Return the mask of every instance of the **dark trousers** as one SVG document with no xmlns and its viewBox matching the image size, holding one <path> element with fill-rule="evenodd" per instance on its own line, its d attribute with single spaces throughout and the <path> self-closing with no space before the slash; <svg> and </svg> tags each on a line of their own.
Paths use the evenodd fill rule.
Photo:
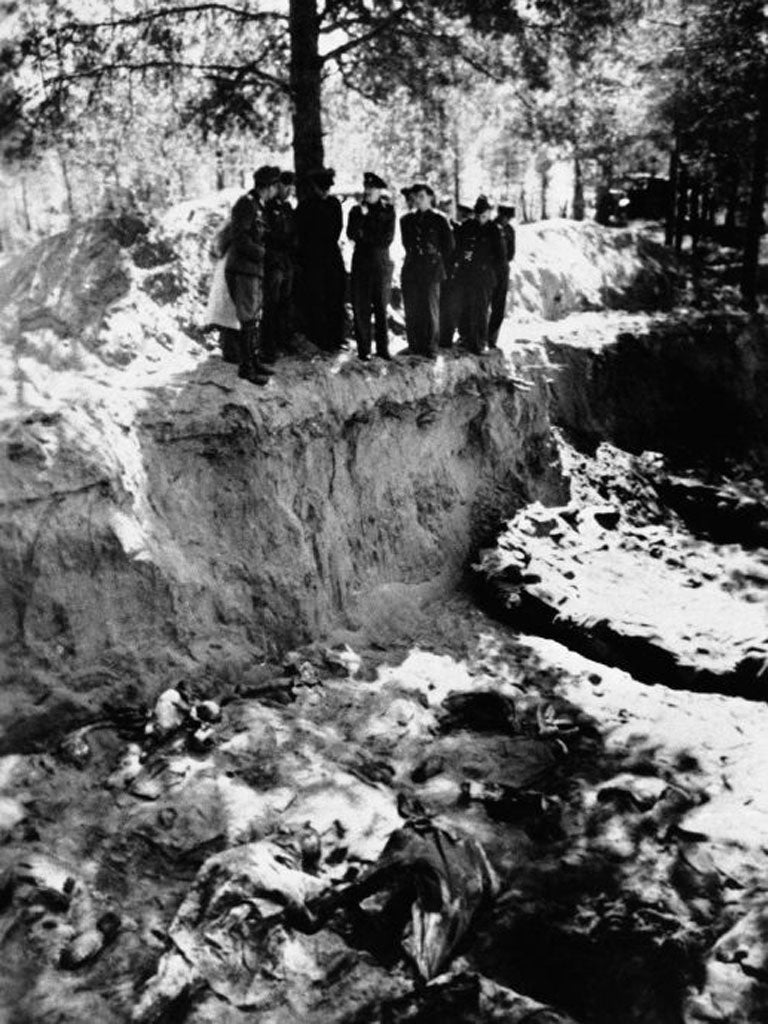
<svg viewBox="0 0 768 1024">
<path fill-rule="evenodd" d="M 235 307 L 237 317 L 241 325 L 238 354 L 240 366 L 239 375 L 250 381 L 257 374 L 256 363 L 260 350 L 260 321 L 263 309 L 263 281 L 260 276 L 239 274 L 225 269 L 225 280 Z"/>
<path fill-rule="evenodd" d="M 325 351 L 334 351 L 340 348 L 344 340 L 346 276 L 339 248 L 330 251 L 308 253 L 304 262 L 301 275 L 302 309 L 305 332 L 312 342 Z"/>
<path fill-rule="evenodd" d="M 457 290 L 455 277 L 451 276 L 442 283 L 440 295 L 440 315 L 439 344 L 441 348 L 451 348 L 458 320 L 457 299 Z"/>
<path fill-rule="evenodd" d="M 389 344 L 387 322 L 387 312 L 391 283 L 392 265 L 387 252 L 362 253 L 355 252 L 352 263 L 351 284 L 351 297 L 353 310 L 355 333 L 359 356 L 370 355 L 372 338 L 371 321 L 373 317 L 376 351 L 378 356 L 389 356 Z"/>
<path fill-rule="evenodd" d="M 263 278 L 256 275 L 246 275 L 226 269 L 225 278 L 229 292 L 235 307 L 237 319 L 242 324 L 258 321 L 262 313 L 263 305 Z"/>
<path fill-rule="evenodd" d="M 488 332 L 489 336 L 488 342 L 490 347 L 496 347 L 501 326 L 506 315 L 506 305 L 509 283 L 509 272 L 502 274 L 493 289 L 491 300 L 491 306 Z"/>
<path fill-rule="evenodd" d="M 472 352 L 482 352 L 488 343 L 490 306 L 495 280 L 492 272 L 479 268 L 459 274 L 457 281 L 458 326 L 462 346 Z"/>
<path fill-rule="evenodd" d="M 354 334 L 357 341 L 357 355 L 371 355 L 371 317 L 373 316 L 377 355 L 389 355 L 389 333 L 387 329 L 387 308 L 392 280 L 392 264 L 386 251 L 369 253 L 355 253 L 352 259 L 352 278 L 351 282 L 352 304 L 352 311 L 354 315 Z"/>
<path fill-rule="evenodd" d="M 423 268 L 418 265 L 409 265 L 406 261 L 402 273 L 402 286 L 406 326 L 410 350 L 414 354 L 433 357 L 437 354 L 440 325 L 440 302 L 441 278 L 432 267 Z"/>
<path fill-rule="evenodd" d="M 294 281 L 294 272 L 290 260 L 281 261 L 267 266 L 264 282 L 264 304 L 262 326 L 262 348 L 266 357 L 274 358 L 278 351 L 284 349 L 290 339 L 291 331 L 292 310 L 291 306 Z"/>
</svg>

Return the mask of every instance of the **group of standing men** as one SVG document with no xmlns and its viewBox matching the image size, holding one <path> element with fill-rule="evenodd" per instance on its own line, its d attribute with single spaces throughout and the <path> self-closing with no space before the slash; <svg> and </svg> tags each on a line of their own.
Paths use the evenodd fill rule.
<svg viewBox="0 0 768 1024">
<path fill-rule="evenodd" d="M 330 194 L 335 172 L 323 168 L 308 174 L 300 202 L 293 206 L 294 174 L 266 165 L 255 172 L 253 189 L 237 201 L 220 247 L 222 274 L 239 328 L 222 330 L 224 358 L 239 365 L 239 376 L 256 384 L 266 384 L 273 372 L 276 358 L 298 328 L 320 349 L 333 353 L 344 344 L 346 276 L 339 240 L 344 226 L 341 201 Z M 460 220 L 452 221 L 434 208 L 434 192 L 428 184 L 420 183 L 401 190 L 409 209 L 399 222 L 405 254 L 401 280 L 409 354 L 434 360 L 439 348 L 451 348 L 457 328 L 463 349 L 479 354 L 495 346 L 505 311 L 510 262 L 514 255 L 515 235 L 510 222 L 515 210 L 500 205 L 496 220 L 491 220 L 492 206 L 482 195 L 471 210 L 460 206 Z M 390 359 L 387 315 L 393 268 L 389 251 L 395 235 L 396 217 L 385 183 L 377 174 L 365 172 L 363 199 L 350 210 L 346 234 L 354 245 L 351 269 L 351 299 L 359 359 L 370 360 L 374 346 L 377 357 Z"/>
<path fill-rule="evenodd" d="M 452 222 L 433 208 L 434 193 L 430 186 L 420 183 L 401 190 L 412 210 L 400 220 L 405 256 L 402 272 L 402 284 L 407 336 L 411 352 L 434 359 L 439 348 L 451 349 L 457 328 L 462 348 L 479 355 L 489 348 L 495 348 L 505 313 L 509 278 L 509 265 L 515 254 L 515 232 L 511 222 L 515 208 L 499 205 L 495 219 L 491 219 L 493 208 L 486 196 L 479 196 L 473 208 L 459 207 L 457 220 Z"/>
</svg>

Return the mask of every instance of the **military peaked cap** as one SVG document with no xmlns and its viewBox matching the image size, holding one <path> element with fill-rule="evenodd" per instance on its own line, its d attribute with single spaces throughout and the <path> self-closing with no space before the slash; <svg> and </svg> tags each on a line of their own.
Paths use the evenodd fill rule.
<svg viewBox="0 0 768 1024">
<path fill-rule="evenodd" d="M 374 173 L 369 171 L 366 171 L 363 176 L 363 182 L 364 188 L 370 188 L 383 190 L 387 188 L 386 182 L 380 177 Z"/>
<path fill-rule="evenodd" d="M 498 216 L 511 218 L 515 216 L 516 210 L 515 206 L 500 204 L 497 209 Z"/>
<path fill-rule="evenodd" d="M 331 168 L 317 168 L 307 173 L 307 178 L 319 188 L 322 190 L 329 190 L 334 183 L 335 179 L 335 170 Z"/>
<path fill-rule="evenodd" d="M 472 213 L 472 209 L 469 205 L 463 204 L 459 204 L 457 207 L 457 214 L 464 217 L 469 217 Z"/>
<path fill-rule="evenodd" d="M 410 190 L 412 194 L 416 194 L 417 192 L 424 191 L 431 197 L 434 197 L 435 193 L 432 187 L 426 183 L 422 182 L 419 182 L 412 185 Z"/>
<path fill-rule="evenodd" d="M 407 186 L 400 189 L 400 194 L 407 198 L 412 194 L 413 190 L 412 186 Z"/>
<path fill-rule="evenodd" d="M 253 177 L 254 181 L 254 187 L 259 188 L 266 187 L 275 184 L 279 181 L 280 173 L 279 168 L 267 165 L 263 165 L 256 170 Z"/>
<path fill-rule="evenodd" d="M 293 185 L 295 182 L 295 175 L 293 171 L 287 170 L 283 170 L 280 174 L 279 180 L 281 184 L 286 185 Z"/>
<path fill-rule="evenodd" d="M 477 214 L 490 211 L 493 207 L 487 197 L 483 195 L 480 195 L 474 205 L 474 212 Z"/>
</svg>

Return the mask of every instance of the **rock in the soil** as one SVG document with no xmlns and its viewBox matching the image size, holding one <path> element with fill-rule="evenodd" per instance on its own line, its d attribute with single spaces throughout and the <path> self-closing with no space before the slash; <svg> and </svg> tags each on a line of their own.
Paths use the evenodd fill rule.
<svg viewBox="0 0 768 1024">
<path fill-rule="evenodd" d="M 684 1018 L 685 1024 L 749 1024 L 768 1019 L 768 904 L 764 903 L 754 908 L 715 943 L 706 964 L 706 979 L 702 990 L 690 994 L 685 1009 Z"/>
</svg>

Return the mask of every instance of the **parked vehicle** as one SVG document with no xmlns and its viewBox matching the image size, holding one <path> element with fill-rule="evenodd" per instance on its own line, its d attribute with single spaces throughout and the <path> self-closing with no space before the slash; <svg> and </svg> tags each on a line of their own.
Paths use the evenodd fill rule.
<svg viewBox="0 0 768 1024">
<path fill-rule="evenodd" d="M 601 187 L 598 193 L 596 203 L 595 220 L 605 226 L 625 226 L 628 218 L 629 199 L 626 190 L 619 186 Z"/>
<path fill-rule="evenodd" d="M 640 219 L 659 220 L 664 218 L 668 211 L 670 196 L 670 183 L 668 179 L 645 173 L 634 173 L 626 176 L 624 183 L 628 200 L 627 215 L 630 219 Z"/>
</svg>

